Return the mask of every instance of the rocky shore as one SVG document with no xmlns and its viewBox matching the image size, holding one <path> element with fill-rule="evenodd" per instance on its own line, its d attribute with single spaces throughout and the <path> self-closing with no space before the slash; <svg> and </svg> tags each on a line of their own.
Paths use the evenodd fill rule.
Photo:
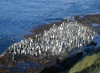
<svg viewBox="0 0 100 73">
<path fill-rule="evenodd" d="M 100 14 L 90 14 L 88 15 L 79 15 L 71 17 L 68 17 L 64 19 L 63 20 L 62 18 L 60 22 L 52 22 L 49 24 L 45 24 L 38 27 L 32 30 L 31 29 L 32 34 L 26 35 L 23 37 L 27 38 L 31 37 L 29 38 L 34 38 L 35 33 L 36 34 L 43 33 L 45 29 L 46 30 L 49 30 L 51 26 L 52 27 L 54 23 L 57 27 L 58 26 L 63 22 L 68 22 L 73 21 L 71 22 L 76 21 L 77 21 L 77 22 L 85 25 L 86 26 L 93 26 L 91 25 L 95 23 L 96 24 L 100 24 Z M 100 26 L 96 27 L 93 28 L 98 29 L 98 30 L 100 34 L 100 29 L 99 31 Z"/>
<path fill-rule="evenodd" d="M 72 49 L 70 54 L 62 53 L 64 54 L 60 53 L 52 55 L 53 54 L 51 51 L 49 55 L 48 55 L 49 52 L 47 52 L 47 54 L 40 54 L 38 57 L 38 54 L 33 55 L 26 53 L 25 55 L 25 52 L 23 53 L 15 54 L 17 53 L 19 52 L 14 53 L 16 52 L 15 51 L 14 49 L 22 49 L 24 48 L 16 48 L 18 45 L 16 44 L 20 44 L 18 43 L 14 44 L 17 45 L 17 46 L 16 46 L 12 48 L 11 47 L 5 52 L 1 55 L 0 56 L 0 73 L 7 73 L 5 72 L 10 73 L 57 73 L 62 72 L 68 70 L 76 63 L 82 58 L 84 53 L 80 46 L 74 46 L 80 48 L 78 49 L 76 54 L 72 52 Z M 94 30 L 97 32 L 95 33 L 99 35 L 100 31 L 100 26 L 93 27 L 92 23 L 93 24 L 100 24 L 100 14 L 95 14 L 97 15 L 93 15 L 77 16 L 69 17 L 65 19 L 60 22 L 54 22 L 50 24 L 46 24 L 38 27 L 31 31 L 32 33 L 33 34 L 26 35 L 25 38 L 27 38 L 28 41 L 32 42 L 36 40 L 37 39 L 38 41 L 37 37 L 39 37 L 39 39 L 41 39 L 45 40 L 46 38 L 47 37 L 43 38 L 40 38 L 39 35 L 42 35 L 42 37 L 46 34 L 43 34 L 51 29 L 54 25 L 54 23 L 56 27 L 64 26 L 60 24 L 66 23 L 68 25 L 67 23 L 73 22 L 72 23 L 78 22 L 76 23 L 82 25 L 82 27 L 89 27 L 88 30 L 91 26 L 93 29 L 88 31 L 88 32 Z M 91 40 L 89 35 L 89 37 L 90 41 L 84 46 L 89 45 L 89 46 L 93 45 L 91 46 L 96 46 L 96 43 L 92 42 L 93 43 L 89 43 L 93 40 L 92 39 Z M 91 47 L 85 50 L 84 51 L 88 53 L 87 54 L 91 51 Z M 90 35 L 94 34 L 93 33 L 93 32 L 91 33 L 87 33 Z M 34 45 L 33 46 L 31 45 L 33 44 L 27 43 L 33 47 Z M 25 45 L 23 44 L 20 46 L 24 46 L 25 49 Z M 83 31 L 86 30 L 85 28 Z M 71 25 L 70 23 L 69 27 Z M 47 44 L 43 45 L 46 46 L 46 45 Z M 40 52 L 39 52 L 37 53 L 42 53 Z M 47 35 L 48 36 L 51 34 Z M 29 49 L 31 50 L 30 47 Z M 83 44 L 81 45 L 83 46 Z M 21 50 L 17 50 L 19 51 Z M 46 52 L 45 50 L 44 52 Z M 61 52 L 63 52 L 62 50 Z M 57 29 L 58 31 L 58 28 Z M 37 35 L 39 36 L 36 36 Z"/>
</svg>

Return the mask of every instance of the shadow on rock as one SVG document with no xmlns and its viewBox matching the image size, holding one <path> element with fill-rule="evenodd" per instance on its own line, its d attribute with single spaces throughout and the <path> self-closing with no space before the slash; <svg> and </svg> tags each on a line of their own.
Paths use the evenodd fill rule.
<svg viewBox="0 0 100 73">
<path fill-rule="evenodd" d="M 57 73 L 62 72 L 68 70 L 80 60 L 81 60 L 81 59 L 83 56 L 83 52 L 79 52 L 77 55 L 70 57 L 66 58 L 63 60 L 59 62 L 58 63 L 58 64 L 54 66 L 48 67 L 42 70 L 41 73 Z"/>
</svg>

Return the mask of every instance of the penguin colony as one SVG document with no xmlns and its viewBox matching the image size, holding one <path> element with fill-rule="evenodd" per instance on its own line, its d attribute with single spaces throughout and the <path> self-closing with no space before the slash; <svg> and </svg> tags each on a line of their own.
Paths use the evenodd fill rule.
<svg viewBox="0 0 100 73">
<path fill-rule="evenodd" d="M 20 42 L 16 43 L 15 43 L 8 48 L 7 53 L 10 53 L 15 56 L 15 55 L 20 54 L 20 55 L 22 54 L 27 55 L 38 56 L 42 54 L 46 55 L 47 56 L 49 54 L 56 55 L 70 51 L 76 47 L 79 48 L 83 46 L 84 46 L 92 41 L 94 37 L 95 33 L 92 29 L 92 27 L 82 26 L 84 25 L 79 24 L 76 22 L 72 22 L 66 23 L 68 22 L 63 22 L 60 26 L 56 26 L 55 23 L 48 31 L 44 31 L 44 33 L 43 34 L 39 34 L 35 36 L 37 38 L 33 39 L 29 38 L 30 39 L 21 40 Z"/>
</svg>

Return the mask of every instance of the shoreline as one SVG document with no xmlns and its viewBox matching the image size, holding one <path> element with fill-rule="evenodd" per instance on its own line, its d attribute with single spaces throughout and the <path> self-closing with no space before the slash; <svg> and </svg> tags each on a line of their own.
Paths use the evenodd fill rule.
<svg viewBox="0 0 100 73">
<path fill-rule="evenodd" d="M 44 30 L 46 31 L 50 29 L 53 25 L 54 23 L 57 27 L 58 26 L 64 21 L 60 21 L 56 22 L 52 22 L 49 24 L 43 24 L 31 30 L 30 29 L 30 33 L 33 33 L 31 34 L 24 35 L 24 38 L 35 38 L 35 35 L 40 34 L 41 34 L 45 31 Z"/>
<path fill-rule="evenodd" d="M 26 39 L 30 38 L 35 39 L 35 35 L 41 34 L 45 31 L 48 31 L 55 23 L 56 26 L 60 26 L 64 21 L 69 22 L 73 22 L 77 21 L 77 23 L 80 23 L 85 25 L 86 26 L 93 26 L 91 25 L 95 23 L 96 24 L 100 24 L 100 20 L 99 22 L 100 18 L 100 14 L 96 14 L 92 15 L 94 14 L 88 14 L 90 15 L 86 15 L 82 16 L 78 15 L 66 18 L 67 19 L 61 19 L 61 21 L 53 22 L 52 22 L 49 24 L 44 24 L 37 27 L 31 30 L 30 29 L 31 34 L 24 35 L 23 38 Z M 98 33 L 100 36 L 100 29 L 99 31 L 100 27 L 100 26 L 95 26 L 97 27 L 93 27 Z M 0 57 L 4 56 L 2 54 L 1 53 Z"/>
<path fill-rule="evenodd" d="M 44 73 L 46 69 L 44 68 L 49 68 L 47 67 L 51 68 L 53 65 L 53 68 L 57 68 L 57 70 L 59 70 L 59 67 L 55 66 L 57 65 L 55 64 L 62 65 L 60 68 L 61 69 L 62 67 L 62 66 L 66 68 L 68 69 L 69 68 L 73 65 L 74 65 L 74 63 L 77 63 L 80 58 L 82 58 L 82 56 L 83 52 L 81 51 L 80 50 L 77 54 L 77 55 L 70 57 L 65 56 L 64 60 L 60 60 L 57 58 L 61 56 L 57 55 L 59 56 L 55 56 L 51 57 L 50 55 L 50 58 L 42 57 L 44 58 L 33 57 L 36 58 L 36 60 L 35 59 L 34 60 L 32 56 L 28 56 L 28 54 L 25 58 L 25 55 L 20 55 L 22 56 L 19 55 L 17 56 L 16 61 L 12 61 L 12 57 L 11 59 L 12 56 L 2 54 L 1 56 L 0 54 L 1 63 L 0 61 L 1 65 L 3 62 L 5 66 L 6 66 L 5 62 L 6 64 L 9 60 L 9 63 L 7 65 L 12 67 L 12 66 L 17 64 L 18 63 L 19 64 L 21 62 L 26 62 L 31 63 L 32 61 L 32 63 L 36 61 L 36 62 L 42 65 L 44 65 L 40 68 L 43 69 L 44 70 L 40 70 L 37 68 L 36 67 L 37 72 L 38 70 L 41 71 L 45 70 L 44 71 Z M 99 22 L 100 15 L 99 13 L 99 17 L 98 15 L 87 15 L 83 17 L 79 16 L 74 16 L 74 20 L 73 17 L 69 18 L 71 20 L 65 19 L 64 21 L 60 22 L 53 22 L 50 24 L 45 24 L 38 27 L 30 31 L 32 34 L 30 34 L 24 37 L 26 38 L 30 38 L 35 39 L 35 35 L 40 34 L 42 34 L 44 31 L 45 29 L 46 31 L 50 29 L 53 25 L 54 23 L 57 27 L 58 26 L 63 22 L 65 21 L 69 22 L 73 22 L 77 21 L 77 23 L 81 23 L 85 25 L 83 26 L 92 26 L 93 23 L 98 24 L 100 21 Z M 94 18 L 97 18 L 95 17 L 98 16 L 98 20 Z M 69 64 L 66 64 L 66 63 L 67 60 Z M 74 60 L 75 62 L 73 62 L 73 58 L 74 58 Z M 8 60 L 4 62 L 3 60 Z M 34 72 L 34 67 L 32 71 Z M 73 63 L 72 65 L 71 63 L 72 61 Z M 59 71 L 63 71 L 63 69 L 61 70 Z M 68 66 L 66 67 L 65 65 L 66 65 Z M 69 61 L 71 60 L 71 62 Z"/>
<path fill-rule="evenodd" d="M 46 31 L 50 29 L 53 25 L 54 23 L 56 26 L 60 26 L 59 25 L 63 23 L 61 22 L 67 21 L 68 22 L 73 21 L 71 22 L 76 21 L 77 21 L 77 22 L 85 25 L 86 26 L 92 26 L 93 23 L 98 24 L 100 24 L 100 14 L 93 14 L 95 15 L 91 14 L 87 14 L 89 15 L 83 15 L 85 16 L 78 15 L 70 17 L 68 17 L 64 19 L 63 19 L 60 21 L 56 22 L 52 22 L 48 24 L 43 24 L 29 31 L 31 32 L 31 33 L 24 36 L 24 38 L 35 38 L 35 35 L 40 34 L 42 34 L 44 31 L 45 29 Z M 100 26 L 99 28 L 97 27 L 94 29 L 98 28 L 99 30 Z M 100 30 L 99 33 L 100 35 Z"/>
</svg>

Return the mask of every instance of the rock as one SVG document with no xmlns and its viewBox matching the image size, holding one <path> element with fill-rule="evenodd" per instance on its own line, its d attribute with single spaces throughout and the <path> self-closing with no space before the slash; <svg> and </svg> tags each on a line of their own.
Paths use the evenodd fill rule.
<svg viewBox="0 0 100 73">
<path fill-rule="evenodd" d="M 7 69 L 0 68 L 0 73 L 9 73 L 11 72 Z"/>
</svg>

